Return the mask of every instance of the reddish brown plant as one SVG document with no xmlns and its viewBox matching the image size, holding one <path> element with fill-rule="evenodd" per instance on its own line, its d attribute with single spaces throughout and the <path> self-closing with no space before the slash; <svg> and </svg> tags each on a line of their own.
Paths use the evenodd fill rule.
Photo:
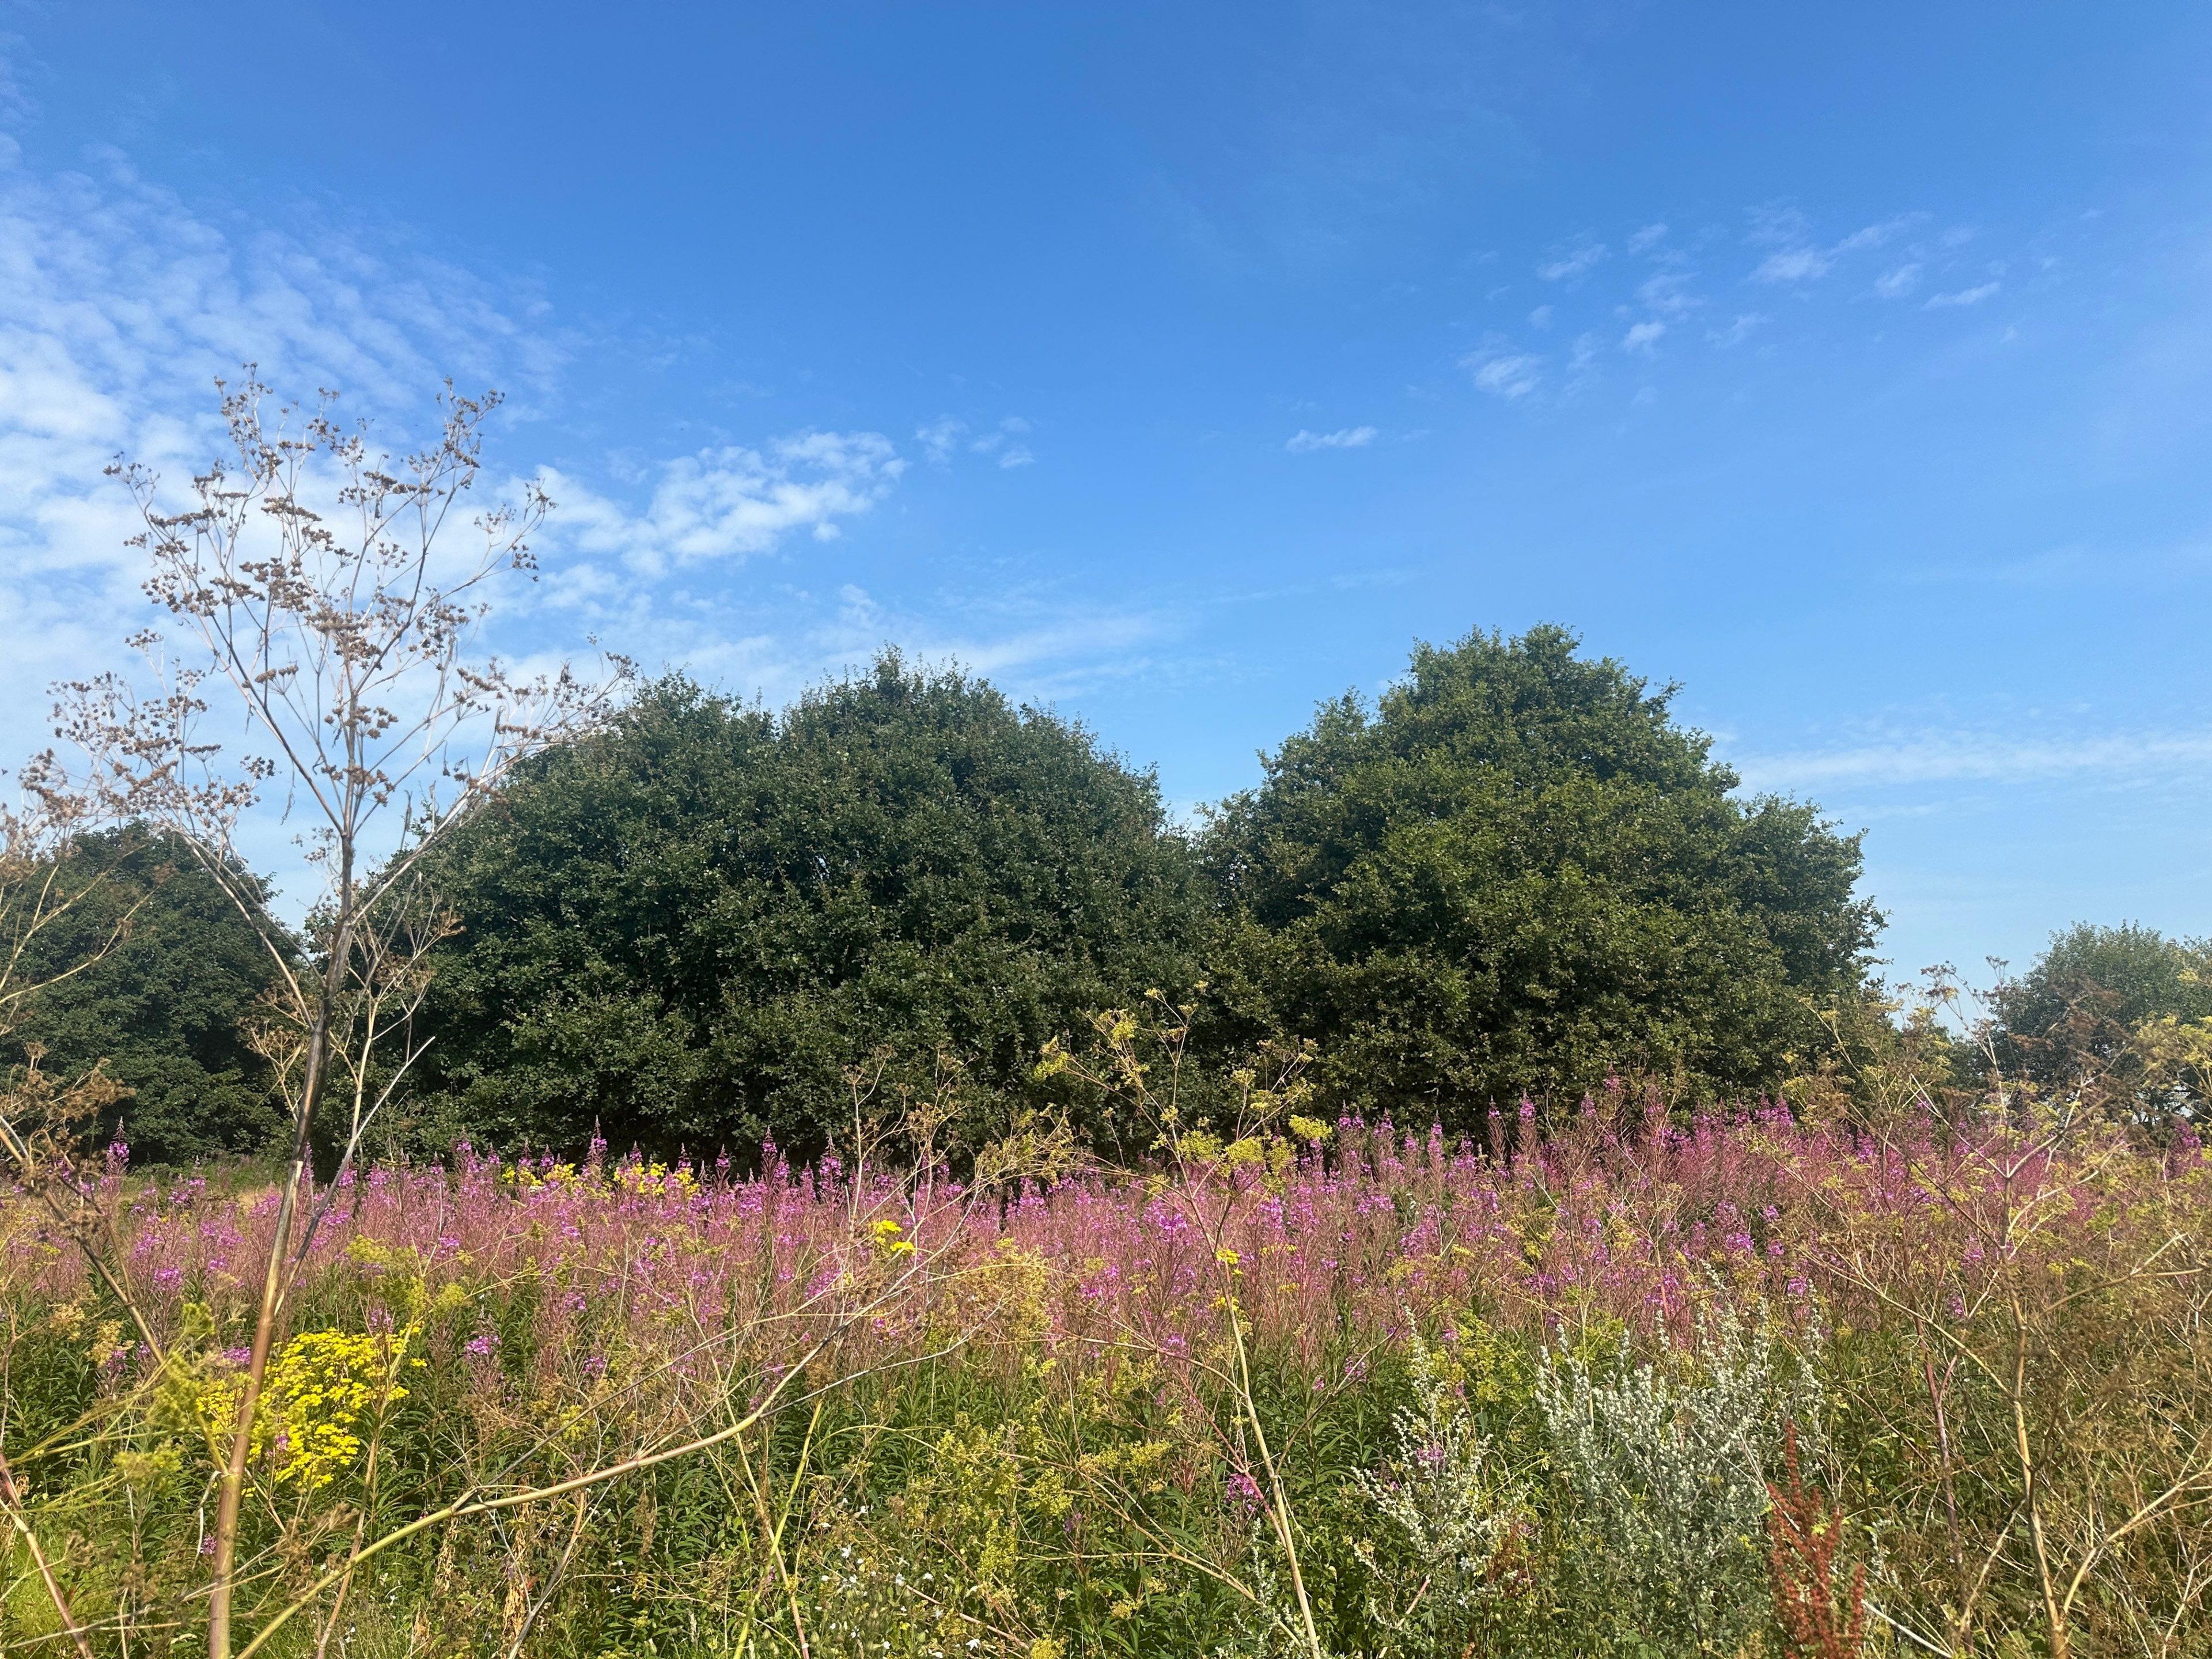
<svg viewBox="0 0 2212 1659">
<path fill-rule="evenodd" d="M 1837 1555 L 1841 1533 L 1840 1521 L 1820 1491 L 1805 1486 L 1800 1468 L 1795 1423 L 1785 1425 L 1784 1484 L 1768 1483 L 1771 1506 L 1767 1516 L 1774 1605 L 1788 1659 L 1854 1659 L 1862 1650 L 1865 1632 L 1865 1565 L 1854 1567 L 1838 1604 Z"/>
</svg>

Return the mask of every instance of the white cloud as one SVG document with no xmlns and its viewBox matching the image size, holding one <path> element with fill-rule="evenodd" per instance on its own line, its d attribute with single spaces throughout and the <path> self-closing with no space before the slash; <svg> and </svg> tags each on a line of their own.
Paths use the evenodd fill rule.
<svg viewBox="0 0 2212 1659">
<path fill-rule="evenodd" d="M 917 428 L 915 434 L 932 464 L 945 466 L 962 448 L 976 455 L 996 457 L 996 464 L 1004 471 L 1033 465 L 1036 458 L 1031 449 L 1019 440 L 1032 430 L 1031 422 L 1019 416 L 1006 416 L 993 428 L 976 434 L 966 421 L 947 414 Z"/>
<path fill-rule="evenodd" d="M 961 607 L 963 620 L 980 618 L 993 625 L 985 631 L 947 630 L 942 623 L 886 604 L 857 584 L 845 584 L 836 591 L 835 611 L 818 619 L 804 636 L 805 659 L 777 665 L 785 679 L 777 688 L 787 695 L 822 677 L 866 663 L 886 641 L 895 642 L 911 659 L 928 665 L 957 665 L 966 672 L 990 676 L 1017 698 L 1046 698 L 1102 679 L 1159 672 L 1163 665 L 1144 649 L 1178 632 L 1185 622 L 1154 612 L 1101 608 L 1091 592 L 1069 597 L 1048 592 L 1015 592 L 975 600 Z"/>
<path fill-rule="evenodd" d="M 1800 210 L 1788 207 L 1770 207 L 1753 210 L 1753 227 L 1747 239 L 1754 246 L 1773 248 L 1752 272 L 1752 280 L 1782 284 L 1808 283 L 1824 277 L 1841 258 L 1884 245 L 1927 216 L 1916 212 L 1899 216 L 1853 231 L 1827 248 L 1814 244 L 1810 222 Z"/>
<path fill-rule="evenodd" d="M 1603 243 L 1584 240 L 1536 267 L 1536 274 L 1543 280 L 1549 282 L 1572 281 L 1586 274 L 1607 257 L 1607 250 Z"/>
<path fill-rule="evenodd" d="M 203 220 L 110 152 L 95 156 L 88 171 L 42 176 L 29 170 L 12 142 L 0 136 L 0 635 L 10 641 L 0 679 L 0 761 L 44 741 L 47 683 L 120 662 L 119 641 L 150 616 L 138 586 L 142 556 L 125 544 L 136 527 L 126 495 L 102 469 L 119 452 L 179 483 L 210 458 L 221 439 L 213 380 L 237 380 L 249 359 L 280 392 L 343 387 L 342 415 L 380 414 L 394 446 L 422 434 L 429 394 L 449 373 L 467 390 L 499 384 L 523 413 L 541 404 L 568 349 L 562 330 L 524 323 L 538 298 L 524 284 L 502 287 L 435 260 L 376 252 L 329 223 L 297 234 Z"/>
<path fill-rule="evenodd" d="M 1918 286 L 1923 267 L 1917 262 L 1907 262 L 1877 278 L 1874 284 L 1874 290 L 1880 296 L 1887 299 L 1901 298 L 1910 295 Z"/>
<path fill-rule="evenodd" d="M 1668 332 L 1668 325 L 1659 320 L 1646 320 L 1632 325 L 1620 343 L 1623 350 L 1649 355 L 1654 350 L 1657 342 Z"/>
<path fill-rule="evenodd" d="M 746 556 L 768 550 L 792 532 L 805 531 L 822 541 L 839 535 L 839 520 L 866 512 L 885 495 L 906 466 L 887 438 L 874 433 L 807 432 L 776 440 L 760 450 L 730 445 L 664 463 L 647 506 L 635 513 L 549 467 L 539 479 L 560 508 L 548 538 L 586 555 L 612 555 L 641 574 L 659 575 L 673 562 Z"/>
<path fill-rule="evenodd" d="M 2168 779 L 2176 769 L 2212 769 L 2212 732 L 2108 733 L 2037 739 L 1987 730 L 1887 733 L 1864 743 L 1832 749 L 1742 757 L 1732 761 L 1748 785 L 1757 789 L 1809 789 L 1842 785 L 1901 787 L 1943 782 L 2026 783 L 2095 774 L 2114 782 Z"/>
<path fill-rule="evenodd" d="M 1840 254 L 1882 246 L 1924 217 L 1923 214 L 1914 213 L 1899 216 L 1881 222 L 1865 227 L 1848 235 L 1837 244 L 1834 252 Z"/>
<path fill-rule="evenodd" d="M 1626 246 L 1632 253 L 1644 252 L 1662 242 L 1668 234 L 1668 227 L 1663 222 L 1656 222 L 1639 228 L 1628 238 Z"/>
<path fill-rule="evenodd" d="M 965 422 L 947 415 L 917 428 L 914 436 L 922 446 L 928 459 L 935 465 L 946 465 L 969 429 Z"/>
<path fill-rule="evenodd" d="M 1000 420 L 994 429 L 981 433 L 967 443 L 967 448 L 975 454 L 996 457 L 998 466 L 1006 471 L 1033 464 L 1036 458 L 1030 447 L 1018 440 L 1031 430 L 1031 423 L 1023 416 L 1011 416 Z"/>
<path fill-rule="evenodd" d="M 1960 290 L 1930 295 L 1923 308 L 1961 307 L 1978 305 L 1999 292 L 2001 284 L 1995 280 L 1980 285 Z"/>
<path fill-rule="evenodd" d="M 1811 223 L 1801 210 L 1785 204 L 1771 204 L 1750 210 L 1750 228 L 1746 238 L 1754 246 L 1796 246 L 1811 240 Z"/>
<path fill-rule="evenodd" d="M 1286 441 L 1285 447 L 1291 453 L 1305 453 L 1327 449 L 1351 449 L 1369 447 L 1378 434 L 1377 428 L 1370 424 L 1324 433 L 1301 429 Z"/>
<path fill-rule="evenodd" d="M 1461 366 L 1469 370 L 1479 389 L 1510 400 L 1522 397 L 1536 389 L 1540 379 L 1541 360 L 1534 355 L 1498 350 L 1474 352 L 1461 359 Z"/>
<path fill-rule="evenodd" d="M 1727 327 L 1709 331 L 1707 337 L 1711 343 L 1723 348 L 1731 348 L 1741 343 L 1760 325 L 1768 319 L 1762 313 L 1739 313 Z"/>
<path fill-rule="evenodd" d="M 1816 280 L 1826 274 L 1833 263 L 1828 254 L 1808 246 L 1784 249 L 1768 255 L 1753 272 L 1753 280 L 1775 283 L 1790 283 Z"/>
<path fill-rule="evenodd" d="M 1700 302 L 1688 292 L 1689 272 L 1672 267 L 1656 271 L 1638 286 L 1637 299 L 1646 309 L 1663 317 L 1677 317 L 1695 307 Z"/>
<path fill-rule="evenodd" d="M 1548 328 L 1553 317 L 1553 307 L 1547 304 L 1536 307 L 1529 313 L 1528 320 L 1532 326 L 1540 329 Z"/>
</svg>

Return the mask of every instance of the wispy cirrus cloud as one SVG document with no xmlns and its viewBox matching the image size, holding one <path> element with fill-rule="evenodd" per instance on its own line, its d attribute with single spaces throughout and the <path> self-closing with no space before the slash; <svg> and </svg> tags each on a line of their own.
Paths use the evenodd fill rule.
<svg viewBox="0 0 2212 1659">
<path fill-rule="evenodd" d="M 945 415 L 915 429 L 915 437 L 931 462 L 941 465 L 948 464 L 969 431 L 966 422 Z"/>
<path fill-rule="evenodd" d="M 1814 238 L 1809 219 L 1796 207 L 1783 205 L 1754 210 L 1747 240 L 1753 246 L 1771 248 L 1750 275 L 1753 281 L 1778 285 L 1796 285 L 1819 281 L 1847 256 L 1886 246 L 1926 216 L 1917 213 L 1903 214 L 1863 227 L 1826 246 Z"/>
<path fill-rule="evenodd" d="M 1541 380 L 1542 359 L 1532 354 L 1492 347 L 1469 353 L 1460 359 L 1460 366 L 1468 371 L 1478 389 L 1510 401 L 1519 399 L 1536 390 Z"/>
<path fill-rule="evenodd" d="M 2100 779 L 2117 785 L 2186 781 L 2198 786 L 2212 785 L 2212 730 L 2077 732 L 2031 736 L 2011 731 L 1969 728 L 1885 732 L 1832 748 L 1735 757 L 1732 761 L 1748 785 L 1758 789 L 1814 789 L 1840 786 L 1897 787 L 1949 783 L 2028 784 L 2045 781 Z"/>
<path fill-rule="evenodd" d="M 1807 245 L 1779 250 L 1766 256 L 1752 273 L 1752 280 L 1761 283 L 1787 284 L 1814 281 L 1826 275 L 1834 263 L 1828 252 Z"/>
<path fill-rule="evenodd" d="M 1873 285 L 1875 295 L 1886 299 L 1895 299 L 1908 296 L 1918 287 L 1923 268 L 1918 261 L 1908 261 L 1876 278 Z"/>
<path fill-rule="evenodd" d="M 1640 282 L 1635 293 L 1638 304 L 1658 317 L 1678 318 L 1696 308 L 1700 302 L 1691 290 L 1692 273 L 1679 264 L 1671 262 Z"/>
<path fill-rule="evenodd" d="M 945 465 L 961 451 L 993 459 L 1002 470 L 1012 470 L 1033 464 L 1036 457 L 1024 440 L 1032 428 L 1029 419 L 1012 415 L 978 431 L 964 420 L 947 415 L 918 428 L 915 434 L 933 465 Z"/>
<path fill-rule="evenodd" d="M 1980 304 L 2000 292 L 2001 283 L 1993 280 L 1962 289 L 1933 295 L 1925 301 L 1924 308 L 1934 309 L 1972 307 Z"/>
<path fill-rule="evenodd" d="M 1582 239 L 1538 264 L 1535 274 L 1542 280 L 1551 283 L 1571 283 L 1588 274 L 1607 258 L 1608 251 L 1605 244 L 1587 239 Z"/>
<path fill-rule="evenodd" d="M 1309 453 L 1324 450 L 1363 448 L 1371 445 L 1378 434 L 1378 429 L 1370 424 L 1326 432 L 1316 432 L 1302 428 L 1286 441 L 1285 448 L 1292 453 Z"/>
<path fill-rule="evenodd" d="M 1709 331 L 1707 336 L 1709 343 L 1726 349 L 1741 344 L 1768 319 L 1763 313 L 1738 313 L 1727 325 Z"/>
<path fill-rule="evenodd" d="M 1602 362 L 1620 353 L 1650 361 L 1692 362 L 1696 346 L 1727 352 L 1759 334 L 1767 356 L 1782 347 L 1779 337 L 1768 343 L 1776 316 L 1765 309 L 1738 309 L 1724 321 L 1693 326 L 1713 301 L 1701 271 L 1728 234 L 1714 226 L 1678 237 L 1664 222 L 1650 221 L 1625 233 L 1612 245 L 1588 233 L 1559 244 L 1533 267 L 1536 276 L 1558 287 L 1522 313 L 1518 330 L 1492 331 L 1456 360 L 1479 390 L 1505 401 L 1543 404 L 1585 392 L 1603 378 Z M 1922 309 L 1938 312 L 1972 308 L 2000 294 L 2004 261 L 1979 259 L 1970 272 L 1961 268 L 1958 250 L 1976 235 L 1971 228 L 1935 227 L 1923 210 L 1893 214 L 1839 234 L 1822 234 L 1814 219 L 1794 204 L 1778 203 L 1750 209 L 1742 240 L 1759 255 L 1741 282 L 1789 290 L 1799 303 L 1811 302 L 1825 277 L 1853 268 L 1863 287 L 1832 299 L 1915 300 Z M 1527 305 L 1526 292 L 1507 283 L 1493 287 L 1485 298 Z M 1636 382 L 1633 398 L 1646 402 L 1657 394 L 1649 371 Z M 1620 268 L 1601 270 L 1616 244 L 1627 256 Z M 1564 337 L 1575 331 L 1564 348 L 1535 337 Z"/>
<path fill-rule="evenodd" d="M 1926 214 L 1915 212 L 1900 215 L 1863 228 L 1842 238 L 1835 246 L 1835 252 L 1839 255 L 1884 246 L 1925 219 Z"/>
</svg>

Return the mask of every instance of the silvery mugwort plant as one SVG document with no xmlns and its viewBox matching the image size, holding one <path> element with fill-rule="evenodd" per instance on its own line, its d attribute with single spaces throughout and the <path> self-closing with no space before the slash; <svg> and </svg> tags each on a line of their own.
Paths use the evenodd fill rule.
<svg viewBox="0 0 2212 1659">
<path fill-rule="evenodd" d="M 1395 1451 L 1381 1473 L 1359 1472 L 1358 1489 L 1392 1532 L 1413 1571 L 1410 1576 L 1379 1565 L 1370 1546 L 1358 1552 L 1381 1590 L 1394 1577 L 1400 1581 L 1397 1595 L 1370 1594 L 1370 1608 L 1378 1622 L 1405 1635 L 1454 1636 L 1484 1622 L 1525 1586 L 1515 1551 L 1528 1525 L 1530 1498 L 1527 1483 L 1484 1430 L 1466 1398 L 1461 1364 L 1429 1346 L 1416 1327 L 1409 1334 L 1407 1355 L 1414 1401 L 1394 1414 Z"/>
<path fill-rule="evenodd" d="M 1208 1651 L 1207 1659 L 1304 1659 L 1315 1650 L 1300 1610 L 1277 1568 L 1278 1546 L 1267 1524 L 1255 1515 L 1247 1528 L 1245 1556 L 1250 1599 L 1240 1604 Z M 1324 1659 L 1335 1659 L 1324 1650 Z"/>
<path fill-rule="evenodd" d="M 1821 1392 L 1809 1353 L 1819 1340 L 1810 1324 L 1800 1348 L 1786 1348 L 1765 1313 L 1751 1321 L 1723 1303 L 1699 1316 L 1692 1353 L 1634 1364 L 1626 1346 L 1609 1367 L 1569 1349 L 1548 1349 L 1540 1368 L 1537 1393 L 1552 1455 L 1575 1497 L 1595 1547 L 1581 1553 L 1580 1588 L 1593 1613 L 1607 1607 L 1650 1648 L 1688 1655 L 1733 1655 L 1763 1620 L 1767 1601 L 1763 1540 L 1770 1469 L 1775 1468 L 1787 1426 L 1794 1424 L 1801 1448 L 1818 1456 Z"/>
</svg>

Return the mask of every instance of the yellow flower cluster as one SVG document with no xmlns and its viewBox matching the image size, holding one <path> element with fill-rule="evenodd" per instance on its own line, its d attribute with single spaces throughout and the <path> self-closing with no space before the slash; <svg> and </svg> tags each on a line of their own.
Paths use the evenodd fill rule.
<svg viewBox="0 0 2212 1659">
<path fill-rule="evenodd" d="M 411 1325 L 390 1336 L 327 1330 L 301 1333 L 288 1341 L 270 1364 L 250 1440 L 251 1455 L 257 1460 L 273 1449 L 277 1456 L 275 1480 L 311 1492 L 326 1485 L 362 1451 L 363 1443 L 357 1431 L 366 1415 L 379 1414 L 409 1394 L 396 1380 L 402 1365 L 418 1368 L 425 1362 L 404 1358 L 416 1329 Z M 233 1424 L 243 1380 L 233 1376 L 203 1388 L 198 1410 L 212 1445 Z"/>
<path fill-rule="evenodd" d="M 266 1422 L 255 1425 L 255 1449 L 281 1433 L 283 1455 L 275 1478 L 313 1490 L 327 1483 L 362 1449 L 356 1429 L 364 1414 L 379 1404 L 388 1406 L 406 1395 L 391 1376 L 409 1334 L 392 1340 L 337 1331 L 301 1333 L 289 1342 L 270 1372 L 268 1395 L 270 1408 Z"/>
</svg>

